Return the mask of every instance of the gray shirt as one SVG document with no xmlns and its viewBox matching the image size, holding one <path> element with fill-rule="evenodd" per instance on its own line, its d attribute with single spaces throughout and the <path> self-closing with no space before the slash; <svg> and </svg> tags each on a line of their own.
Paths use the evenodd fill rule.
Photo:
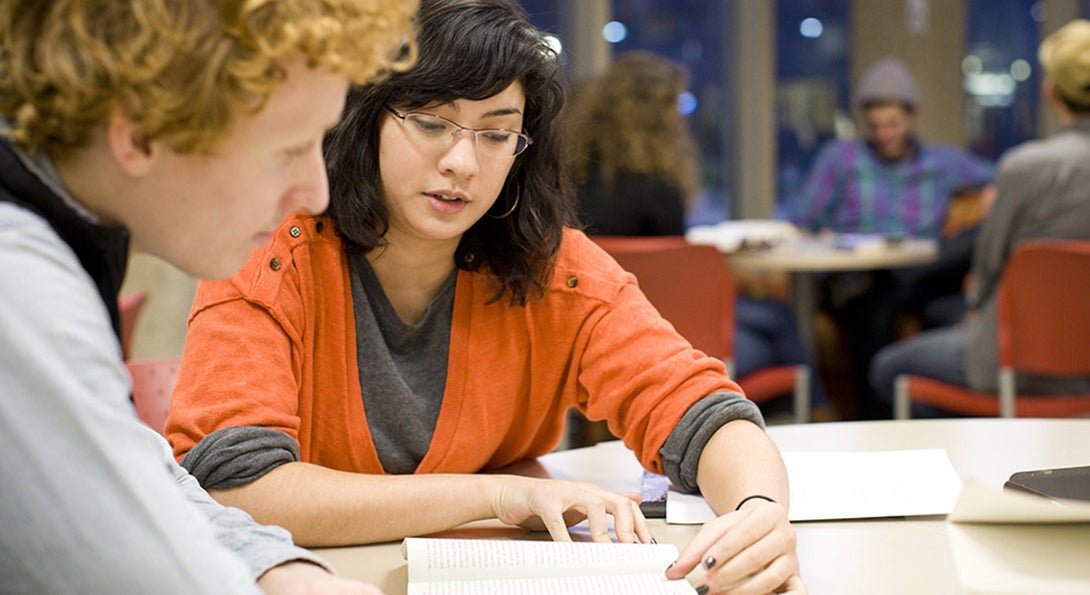
<svg viewBox="0 0 1090 595">
<path fill-rule="evenodd" d="M 998 359 L 997 336 L 997 298 L 1000 279 L 1007 262 L 1016 245 L 1023 240 L 1044 238 L 1067 239 L 1090 239 L 1090 120 L 1084 119 L 1046 139 L 1026 143 L 1011 150 L 1000 160 L 996 182 L 998 194 L 994 205 L 983 223 L 975 248 L 972 272 L 976 279 L 976 291 L 969 296 L 969 307 L 979 310 L 979 315 L 966 321 L 966 372 L 969 386 L 977 390 L 994 392 L 997 388 Z M 1017 381 L 1018 391 L 1049 393 L 1090 391 L 1090 380 L 1052 378 L 1019 374 Z"/>
<path fill-rule="evenodd" d="M 312 554 L 291 544 L 289 533 L 279 528 L 258 525 L 244 512 L 217 504 L 173 459 L 165 438 L 137 421 L 130 400 L 131 384 L 107 310 L 94 284 L 76 256 L 41 217 L 11 203 L 0 203 L 0 268 L 7 278 L 0 286 L 0 482 L 0 590 L 6 593 L 259 593 L 255 579 L 271 567 L 292 559 L 318 560 Z"/>
</svg>

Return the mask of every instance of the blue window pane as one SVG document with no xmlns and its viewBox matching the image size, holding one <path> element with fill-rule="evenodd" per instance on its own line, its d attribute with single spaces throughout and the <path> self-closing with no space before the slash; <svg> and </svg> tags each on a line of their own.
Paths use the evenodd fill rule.
<svg viewBox="0 0 1090 595">
<path fill-rule="evenodd" d="M 526 11 L 529 16 L 532 23 L 538 28 L 545 31 L 559 35 L 561 32 L 561 24 L 562 20 L 561 5 L 564 0 L 520 0 L 520 3 Z"/>
<path fill-rule="evenodd" d="M 729 210 L 726 195 L 729 174 L 724 167 L 724 125 L 728 94 L 723 81 L 723 55 L 726 24 L 722 14 L 722 2 L 705 0 L 673 0 L 669 2 L 642 0 L 613 0 L 613 21 L 623 27 L 623 36 L 613 43 L 613 54 L 639 49 L 652 52 L 685 65 L 691 74 L 690 93 L 683 106 L 689 111 L 689 122 L 701 151 L 704 182 L 703 195 L 689 218 L 690 224 L 717 221 L 726 217 Z M 614 24 L 614 32 L 620 30 Z"/>
<path fill-rule="evenodd" d="M 1036 54 L 1039 41 L 1039 19 L 1043 18 L 1043 3 L 1039 0 L 968 0 L 966 54 L 962 67 L 969 149 L 980 155 L 995 159 L 1007 149 L 1037 136 L 1037 119 L 1041 79 Z"/>
<path fill-rule="evenodd" d="M 850 118 L 851 35 L 850 0 L 793 0 L 778 2 L 776 11 L 777 75 L 777 139 L 778 155 L 777 168 L 778 208 L 782 208 L 791 201 L 805 180 L 813 158 L 824 142 L 835 137 L 837 118 Z"/>
</svg>

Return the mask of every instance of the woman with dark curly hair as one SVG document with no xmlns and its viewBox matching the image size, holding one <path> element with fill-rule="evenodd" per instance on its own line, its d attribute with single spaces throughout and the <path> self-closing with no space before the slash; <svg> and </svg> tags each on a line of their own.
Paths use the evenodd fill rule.
<svg viewBox="0 0 1090 595">
<path fill-rule="evenodd" d="M 689 76 L 684 66 L 647 51 L 632 51 L 618 55 L 604 72 L 578 85 L 573 92 L 565 110 L 564 121 L 572 149 L 565 153 L 576 185 L 581 218 L 589 233 L 605 235 L 680 235 L 684 233 L 684 212 L 696 199 L 700 183 L 699 152 L 684 116 L 678 109 L 678 98 L 688 88 Z"/>
<path fill-rule="evenodd" d="M 777 451 L 762 430 L 761 414 L 729 378 L 721 362 L 696 351 L 656 313 L 629 274 L 574 228 L 569 189 L 564 179 L 557 117 L 565 94 L 557 55 L 511 0 L 425 0 L 417 17 L 418 64 L 349 96 L 344 119 L 326 138 L 332 207 L 324 217 L 294 217 L 228 282 L 201 284 L 191 315 L 184 358 L 167 428 L 176 455 L 218 499 L 289 528 L 297 540 L 312 546 L 377 542 L 433 533 L 485 517 L 548 532 L 556 540 L 570 540 L 567 526 L 586 518 L 595 541 L 610 541 L 609 516 L 619 542 L 647 542 L 653 539 L 635 501 L 590 484 L 503 474 L 502 469 L 549 452 L 560 442 L 568 409 L 576 406 L 593 419 L 605 419 L 647 468 L 669 474 L 679 486 L 702 492 L 724 516 L 708 525 L 669 573 L 679 579 L 704 560 L 708 589 L 741 581 L 765 592 L 798 584 L 793 531 L 786 519 L 787 477 Z"/>
</svg>

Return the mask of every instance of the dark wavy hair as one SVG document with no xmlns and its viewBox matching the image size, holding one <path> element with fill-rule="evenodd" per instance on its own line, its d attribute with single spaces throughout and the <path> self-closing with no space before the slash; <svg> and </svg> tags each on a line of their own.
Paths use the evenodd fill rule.
<svg viewBox="0 0 1090 595">
<path fill-rule="evenodd" d="M 390 217 L 383 197 L 379 166 L 379 125 L 388 105 L 407 110 L 464 99 L 485 100 L 518 81 L 525 92 L 524 130 L 535 142 L 515 160 L 494 209 L 500 214 L 517 199 L 518 206 L 510 216 L 500 219 L 484 216 L 465 233 L 455 254 L 456 266 L 466 270 L 486 270 L 499 282 L 495 302 L 506 295 L 512 305 L 525 304 L 532 295 L 540 293 L 549 281 L 565 225 L 575 224 L 572 189 L 561 158 L 563 137 L 558 117 L 566 92 L 560 60 L 541 32 L 531 25 L 521 7 L 509 0 L 423 0 L 415 22 L 418 47 L 418 62 L 409 70 L 397 73 L 377 84 L 350 90 L 341 123 L 326 136 L 324 148 L 330 180 L 330 214 L 349 250 L 368 251 L 384 245 Z"/>
</svg>

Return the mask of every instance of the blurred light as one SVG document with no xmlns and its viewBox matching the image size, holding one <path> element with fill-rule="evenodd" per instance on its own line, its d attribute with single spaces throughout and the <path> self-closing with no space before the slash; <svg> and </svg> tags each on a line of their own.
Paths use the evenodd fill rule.
<svg viewBox="0 0 1090 595">
<path fill-rule="evenodd" d="M 627 36 L 627 29 L 625 25 L 618 21 L 611 21 L 603 27 L 602 33 L 605 40 L 610 43 L 617 43 L 624 40 Z"/>
<path fill-rule="evenodd" d="M 1032 75 L 1032 68 L 1028 61 L 1022 59 L 1018 59 L 1013 61 L 1010 67 L 1010 73 L 1014 80 L 1020 82 L 1026 81 Z"/>
<path fill-rule="evenodd" d="M 1030 9 L 1030 15 L 1033 20 L 1038 23 L 1044 23 L 1046 16 L 1046 3 L 1043 1 L 1038 1 L 1033 4 Z"/>
<path fill-rule="evenodd" d="M 974 55 L 969 55 L 964 58 L 961 64 L 961 70 L 966 76 L 970 76 L 980 74 L 983 69 L 981 59 Z"/>
<path fill-rule="evenodd" d="M 823 32 L 823 24 L 818 18 L 809 17 L 800 22 L 799 33 L 804 37 L 812 39 L 821 36 Z"/>
<path fill-rule="evenodd" d="M 563 49 L 563 45 L 561 40 L 558 36 L 551 34 L 544 34 L 544 38 L 547 45 L 554 51 L 556 56 L 559 57 Z"/>
<path fill-rule="evenodd" d="M 987 72 L 979 74 L 969 75 L 965 77 L 963 85 L 966 92 L 972 95 L 977 104 L 986 107 L 1005 107 L 1011 104 L 1014 90 L 1017 84 L 1010 74 L 1004 73 Z"/>
<path fill-rule="evenodd" d="M 697 62 L 701 60 L 703 52 L 702 45 L 699 40 L 693 39 L 686 39 L 681 46 L 681 54 L 684 59 L 691 62 Z"/>
<path fill-rule="evenodd" d="M 687 116 L 693 113 L 697 106 L 697 101 L 694 95 L 690 92 L 687 91 L 680 94 L 677 101 L 677 110 L 683 115 Z"/>
</svg>

